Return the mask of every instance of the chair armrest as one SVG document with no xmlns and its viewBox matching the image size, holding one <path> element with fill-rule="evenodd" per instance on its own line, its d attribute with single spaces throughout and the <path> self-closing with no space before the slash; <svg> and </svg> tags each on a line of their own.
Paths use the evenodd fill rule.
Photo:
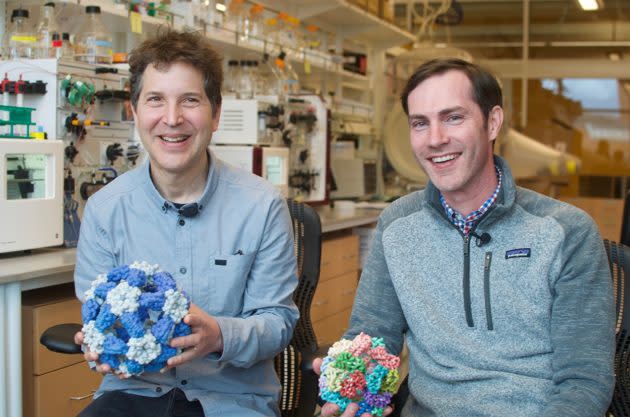
<svg viewBox="0 0 630 417">
<path fill-rule="evenodd" d="M 69 354 L 82 353 L 81 346 L 74 343 L 74 335 L 81 330 L 82 326 L 81 324 L 71 323 L 65 323 L 50 327 L 43 332 L 40 338 L 40 343 L 50 350 L 55 352 Z"/>
</svg>

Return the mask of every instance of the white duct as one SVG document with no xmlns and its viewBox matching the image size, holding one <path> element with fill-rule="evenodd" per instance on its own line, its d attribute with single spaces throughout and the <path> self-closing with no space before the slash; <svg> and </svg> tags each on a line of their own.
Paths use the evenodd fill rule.
<svg viewBox="0 0 630 417">
<path fill-rule="evenodd" d="M 541 175 L 575 174 L 581 166 L 581 160 L 577 157 L 573 155 L 559 151 L 549 146 L 539 142 L 515 130 L 510 128 L 504 137 L 499 139 L 498 146 L 499 154 L 507 160 L 515 178 L 522 178 L 533 177 Z M 496 145 L 494 150 L 497 151 Z"/>
</svg>

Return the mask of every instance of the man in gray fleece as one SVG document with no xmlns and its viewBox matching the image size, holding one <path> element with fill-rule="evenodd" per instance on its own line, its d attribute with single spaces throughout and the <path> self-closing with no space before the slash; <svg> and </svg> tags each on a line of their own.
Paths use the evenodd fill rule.
<svg viewBox="0 0 630 417">
<path fill-rule="evenodd" d="M 428 61 L 411 76 L 401 98 L 410 125 L 410 139 L 415 156 L 431 181 L 425 189 L 396 200 L 380 216 L 372 247 L 361 278 L 346 339 L 351 339 L 360 332 L 383 338 L 392 353 L 399 353 L 405 341 L 409 350 L 409 394 L 402 416 L 445 416 L 603 417 L 613 392 L 614 310 L 610 272 L 602 240 L 592 219 L 580 209 L 516 186 L 508 165 L 491 150 L 503 122 L 502 92 L 494 77 L 476 65 L 454 59 Z M 331 416 L 338 408 L 330 402 L 323 407 L 323 416 Z M 349 406 L 343 416 L 355 415 L 356 406 Z"/>
</svg>

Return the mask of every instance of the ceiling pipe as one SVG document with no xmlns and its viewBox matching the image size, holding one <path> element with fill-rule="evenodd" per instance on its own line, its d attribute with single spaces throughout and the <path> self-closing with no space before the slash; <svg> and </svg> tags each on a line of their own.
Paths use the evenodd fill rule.
<svg viewBox="0 0 630 417">
<path fill-rule="evenodd" d="M 528 111 L 527 107 L 528 103 L 528 81 L 527 77 L 528 69 L 527 69 L 529 57 L 529 34 L 530 12 L 530 7 L 529 0 L 523 0 L 523 32 L 522 55 L 522 65 L 523 75 L 521 81 L 521 110 L 520 127 L 524 129 L 527 125 Z"/>
</svg>

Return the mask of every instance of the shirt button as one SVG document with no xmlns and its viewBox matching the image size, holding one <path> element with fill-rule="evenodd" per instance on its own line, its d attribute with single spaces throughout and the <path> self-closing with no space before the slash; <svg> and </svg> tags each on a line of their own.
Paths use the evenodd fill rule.
<svg viewBox="0 0 630 417">
<path fill-rule="evenodd" d="M 182 226 L 186 225 L 185 224 L 185 220 L 181 219 L 179 221 L 179 225 Z"/>
<path fill-rule="evenodd" d="M 187 384 L 187 380 L 182 380 L 181 383 L 181 385 L 186 385 Z"/>
<path fill-rule="evenodd" d="M 179 270 L 181 274 L 185 274 L 187 271 L 188 270 L 184 267 L 181 267 Z"/>
<path fill-rule="evenodd" d="M 162 388 L 160 387 L 158 387 L 154 390 L 159 393 L 163 392 L 162 391 Z"/>
</svg>

